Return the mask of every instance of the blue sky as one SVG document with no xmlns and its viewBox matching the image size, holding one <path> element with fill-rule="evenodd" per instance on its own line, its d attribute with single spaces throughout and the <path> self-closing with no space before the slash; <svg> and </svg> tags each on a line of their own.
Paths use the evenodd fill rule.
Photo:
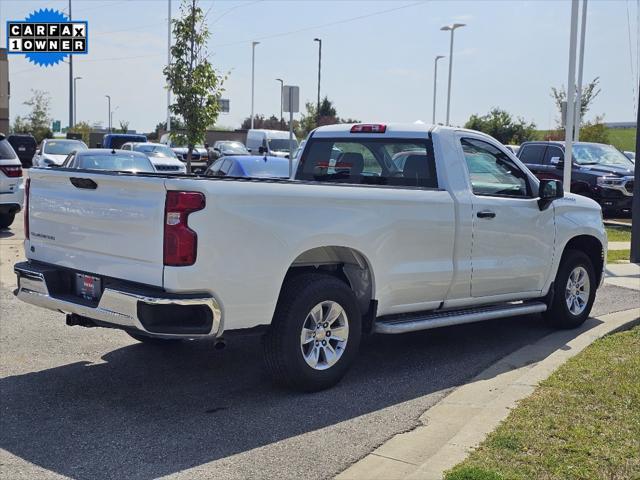
<svg viewBox="0 0 640 480">
<path fill-rule="evenodd" d="M 436 54 L 448 55 L 449 34 L 438 29 L 443 25 L 455 21 L 469 24 L 455 33 L 451 119 L 453 124 L 463 124 L 472 113 L 485 113 L 495 105 L 546 128 L 553 126 L 557 116 L 549 88 L 567 83 L 570 1 L 363 1 L 338 0 L 306 1 L 246 1 L 200 0 L 208 16 L 212 36 L 209 47 L 215 68 L 228 73 L 225 96 L 231 100 L 231 112 L 220 117 L 218 124 L 236 128 L 250 112 L 251 40 L 262 41 L 256 48 L 256 113 L 279 114 L 279 77 L 301 88 L 301 99 L 315 102 L 317 83 L 317 37 L 323 38 L 322 93 L 333 100 L 340 116 L 369 121 L 430 121 L 432 108 L 433 59 Z M 78 120 L 107 123 L 106 94 L 111 94 L 115 126 L 122 119 L 130 122 L 130 128 L 148 132 L 166 116 L 166 97 L 162 69 L 166 62 L 166 32 L 167 0 L 73 0 L 73 18 L 89 21 L 90 53 L 74 59 L 75 75 L 84 78 L 78 81 Z M 606 121 L 634 121 L 634 77 L 637 73 L 637 24 L 638 0 L 589 0 L 584 79 L 600 76 L 602 90 L 587 117 L 604 113 Z M 66 124 L 68 116 L 68 69 L 65 63 L 44 69 L 28 62 L 22 55 L 10 56 L 11 118 L 27 113 L 21 102 L 30 97 L 30 89 L 45 89 L 52 95 L 52 116 Z M 0 37 L 5 44 L 5 20 L 22 19 L 36 8 L 66 9 L 67 1 L 2 0 L 0 8 Z M 439 63 L 437 121 L 444 122 L 448 58 Z M 177 10 L 179 0 L 173 0 L 173 12 Z"/>
</svg>

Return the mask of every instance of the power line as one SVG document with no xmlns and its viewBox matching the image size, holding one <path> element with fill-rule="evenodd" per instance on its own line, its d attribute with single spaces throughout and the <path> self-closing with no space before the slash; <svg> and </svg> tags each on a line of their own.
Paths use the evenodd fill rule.
<svg viewBox="0 0 640 480">
<path fill-rule="evenodd" d="M 417 6 L 426 3 L 427 0 L 417 2 L 397 7 L 387 9 L 379 11 L 335 21 L 302 28 L 294 30 L 277 33 L 260 37 L 255 37 L 245 40 L 222 44 L 215 46 L 215 48 L 219 48 L 248 43 L 252 41 L 259 41 L 286 36 L 320 28 L 328 27 L 351 22 L 400 10 Z"/>
</svg>

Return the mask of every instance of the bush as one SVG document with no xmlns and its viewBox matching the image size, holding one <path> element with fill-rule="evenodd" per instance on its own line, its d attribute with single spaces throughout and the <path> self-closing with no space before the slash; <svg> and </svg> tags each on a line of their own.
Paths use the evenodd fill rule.
<svg viewBox="0 0 640 480">
<path fill-rule="evenodd" d="M 498 108 L 494 108 L 485 116 L 472 115 L 465 125 L 465 128 L 476 130 L 490 135 L 499 141 L 504 144 L 519 144 L 525 141 L 535 139 L 536 134 L 535 130 L 536 126 L 534 122 L 528 123 L 520 117 L 516 120 L 507 112 Z"/>
</svg>

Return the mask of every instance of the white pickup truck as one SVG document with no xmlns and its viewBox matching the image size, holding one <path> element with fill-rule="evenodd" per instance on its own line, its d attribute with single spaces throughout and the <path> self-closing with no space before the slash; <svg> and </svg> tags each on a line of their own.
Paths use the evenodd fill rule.
<svg viewBox="0 0 640 480">
<path fill-rule="evenodd" d="M 184 338 L 215 338 L 220 344 L 232 334 L 262 332 L 266 364 L 275 381 L 306 392 L 329 387 L 337 382 L 353 362 L 363 333 L 395 334 L 516 315 L 540 313 L 559 328 L 578 327 L 587 317 L 602 279 L 607 240 L 598 204 L 587 198 L 565 193 L 557 180 L 538 180 L 513 154 L 493 138 L 474 131 L 426 125 L 358 124 L 321 127 L 310 133 L 292 179 L 250 179 L 133 174 L 59 169 L 31 169 L 26 193 L 26 262 L 15 265 L 18 281 L 17 296 L 26 302 L 67 314 L 69 325 L 120 327 L 140 341 L 163 343 Z"/>
</svg>

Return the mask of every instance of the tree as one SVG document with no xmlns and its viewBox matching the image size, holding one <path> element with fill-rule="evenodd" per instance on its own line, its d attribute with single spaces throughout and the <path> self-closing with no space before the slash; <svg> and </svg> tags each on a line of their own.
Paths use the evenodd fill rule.
<svg viewBox="0 0 640 480">
<path fill-rule="evenodd" d="M 306 113 L 303 114 L 300 123 L 300 127 L 298 133 L 300 137 L 305 137 L 312 130 L 320 126 L 341 123 L 359 123 L 359 120 L 351 119 L 342 119 L 338 116 L 337 111 L 332 102 L 325 96 L 320 105 L 319 115 L 316 114 L 317 108 L 316 103 L 308 102 L 305 105 Z"/>
<path fill-rule="evenodd" d="M 580 119 L 584 119 L 585 114 L 589 109 L 594 99 L 598 96 L 601 91 L 599 87 L 599 77 L 597 77 L 583 87 L 581 96 L 580 115 Z M 563 84 L 559 89 L 552 87 L 551 90 L 551 95 L 555 102 L 561 117 L 562 115 L 562 103 L 567 100 L 567 93 Z"/>
<path fill-rule="evenodd" d="M 17 133 L 32 133 L 38 143 L 45 138 L 52 138 L 53 133 L 50 127 L 51 123 L 50 110 L 50 94 L 45 91 L 32 89 L 32 98 L 22 103 L 32 108 L 30 112 L 26 117 L 17 116 L 12 130 Z"/>
<path fill-rule="evenodd" d="M 528 123 L 522 118 L 515 120 L 507 111 L 497 108 L 493 108 L 489 113 L 484 116 L 472 115 L 465 125 L 465 128 L 476 130 L 486 133 L 504 144 L 519 144 L 525 141 L 534 139 L 536 126 L 534 122 Z"/>
<path fill-rule="evenodd" d="M 608 144 L 609 140 L 608 131 L 603 122 L 604 117 L 600 116 L 598 116 L 591 122 L 587 122 L 580 128 L 580 140 L 582 141 Z"/>
<path fill-rule="evenodd" d="M 184 130 L 185 126 L 184 121 L 180 118 L 172 115 L 170 120 L 171 122 L 171 127 L 172 131 L 177 131 L 179 132 Z M 157 124 L 155 128 L 156 132 L 162 131 L 166 133 L 167 129 L 166 120 Z"/>
<path fill-rule="evenodd" d="M 272 114 L 268 119 L 263 115 L 258 114 L 254 116 L 254 128 L 259 129 L 284 130 L 288 130 L 288 122 L 281 123 L 279 118 Z M 241 127 L 243 129 L 251 129 L 251 117 L 248 117 L 243 120 Z"/>
<path fill-rule="evenodd" d="M 208 60 L 207 45 L 210 34 L 205 22 L 205 17 L 196 0 L 183 0 L 181 7 L 181 17 L 173 21 L 173 34 L 175 41 L 171 48 L 172 62 L 163 69 L 169 87 L 174 93 L 174 102 L 170 107 L 170 111 L 184 119 L 185 125 L 184 131 L 175 135 L 178 141 L 184 141 L 188 147 L 187 158 L 187 171 L 191 173 L 191 159 L 194 146 L 204 142 L 207 127 L 215 123 L 219 112 L 219 100 L 223 91 L 222 86 L 225 78 L 218 74 Z"/>
<path fill-rule="evenodd" d="M 130 123 L 129 121 L 121 120 L 119 122 L 120 128 L 120 132 L 123 133 L 127 133 L 128 131 L 129 123 Z"/>
</svg>

